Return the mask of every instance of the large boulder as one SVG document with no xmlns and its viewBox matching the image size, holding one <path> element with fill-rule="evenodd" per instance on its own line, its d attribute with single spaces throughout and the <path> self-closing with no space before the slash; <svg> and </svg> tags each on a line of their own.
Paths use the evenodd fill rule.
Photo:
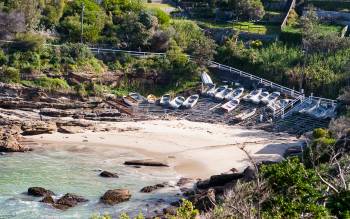
<svg viewBox="0 0 350 219">
<path fill-rule="evenodd" d="M 163 184 L 158 184 L 150 186 L 147 186 L 141 189 L 140 192 L 144 193 L 148 193 L 152 192 L 161 188 L 164 188 L 166 185 L 166 183 L 161 183 Z"/>
<path fill-rule="evenodd" d="M 214 208 L 216 206 L 216 202 L 215 189 L 211 188 L 199 194 L 197 194 L 189 198 L 189 202 L 190 201 L 194 204 L 195 208 L 201 211 L 207 211 Z"/>
<path fill-rule="evenodd" d="M 131 194 L 130 194 L 129 190 L 125 189 L 115 189 L 113 190 L 108 190 L 101 198 L 102 203 L 110 205 L 114 205 L 119 203 L 127 201 L 131 198 Z"/>
<path fill-rule="evenodd" d="M 118 178 L 119 176 L 115 173 L 114 173 L 107 171 L 103 171 L 99 174 L 101 177 L 112 178 Z"/>
<path fill-rule="evenodd" d="M 64 196 L 57 200 L 57 201 L 54 206 L 55 207 L 63 210 L 69 208 L 74 207 L 80 203 L 84 202 L 88 202 L 89 200 L 84 198 L 84 197 L 70 193 L 68 193 L 64 195 Z"/>
<path fill-rule="evenodd" d="M 216 175 L 211 176 L 209 180 L 199 181 L 196 185 L 198 189 L 207 189 L 211 187 L 218 187 L 223 186 L 229 183 L 231 183 L 239 179 L 243 178 L 244 174 L 242 173 L 234 173 L 230 174 L 226 174 Z"/>
<path fill-rule="evenodd" d="M 22 135 L 31 135 L 46 134 L 50 134 L 57 131 L 57 128 L 56 123 L 47 121 L 31 121 L 29 122 L 25 122 L 22 126 Z"/>
<path fill-rule="evenodd" d="M 9 126 L 5 127 L 1 127 L 0 130 L 0 152 L 23 152 L 31 150 L 31 149 L 22 145 L 19 141 L 21 138 L 20 131 L 21 131 L 19 127 L 17 126 Z"/>
<path fill-rule="evenodd" d="M 53 198 L 51 197 L 53 196 L 48 195 L 46 196 L 41 200 L 39 201 L 43 203 L 52 204 L 52 206 L 55 202 Z"/>
<path fill-rule="evenodd" d="M 27 194 L 33 196 L 40 197 L 45 196 L 49 196 L 56 195 L 53 192 L 42 187 L 32 187 L 28 188 Z"/>
</svg>

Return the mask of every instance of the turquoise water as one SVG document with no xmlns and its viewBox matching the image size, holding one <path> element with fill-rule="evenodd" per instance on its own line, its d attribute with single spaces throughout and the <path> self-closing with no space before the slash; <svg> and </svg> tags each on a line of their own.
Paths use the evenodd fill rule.
<svg viewBox="0 0 350 219">
<path fill-rule="evenodd" d="M 98 149 L 89 150 L 94 146 L 77 146 L 71 145 L 67 147 L 63 146 L 59 148 L 39 149 L 29 153 L 17 153 L 0 156 L 0 218 L 88 218 L 94 214 L 107 212 L 113 216 L 117 216 L 122 212 L 128 212 L 132 214 L 137 214 L 140 210 L 147 214 L 151 213 L 156 209 L 160 209 L 165 206 L 163 202 L 159 203 L 159 199 L 169 202 L 177 200 L 176 194 L 179 192 L 178 188 L 174 187 L 160 190 L 150 194 L 143 194 L 138 192 L 142 187 L 162 182 L 175 182 L 177 177 L 173 171 L 166 168 L 158 169 L 145 167 L 138 169 L 131 167 L 127 167 L 122 164 L 125 160 L 135 158 L 139 156 L 127 151 L 122 150 L 107 152 L 108 155 L 97 153 Z M 30 197 L 25 194 L 28 188 L 34 186 L 40 186 L 51 190 L 59 196 L 69 192 L 84 196 L 91 201 L 65 211 L 58 210 L 46 204 L 38 202 L 41 198 Z M 107 189 L 116 189 L 118 188 L 126 188 L 130 190 L 132 194 L 131 200 L 111 207 L 99 203 L 99 199 Z M 98 176 L 100 169 L 119 173 L 119 178 L 103 178 Z"/>
</svg>

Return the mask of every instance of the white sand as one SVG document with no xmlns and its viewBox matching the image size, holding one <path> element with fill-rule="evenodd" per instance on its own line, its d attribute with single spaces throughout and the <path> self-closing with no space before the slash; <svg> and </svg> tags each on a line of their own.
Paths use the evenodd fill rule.
<svg viewBox="0 0 350 219">
<path fill-rule="evenodd" d="M 37 135 L 29 138 L 36 141 L 45 141 L 61 143 L 77 143 L 93 145 L 96 149 L 112 151 L 123 149 L 133 150 L 147 157 L 167 162 L 173 168 L 180 174 L 188 177 L 205 178 L 211 175 L 227 172 L 232 168 L 239 170 L 243 170 L 249 163 L 247 155 L 239 148 L 243 146 L 256 160 L 280 160 L 286 148 L 292 145 L 301 144 L 296 138 L 285 134 L 278 135 L 260 130 L 250 130 L 236 126 L 230 126 L 195 122 L 191 122 L 184 120 L 131 122 L 109 123 L 101 123 L 100 125 L 113 128 L 107 132 L 88 132 L 76 134 L 64 134 L 60 133 Z M 117 130 L 131 128 L 136 130 L 130 131 L 123 131 Z"/>
</svg>

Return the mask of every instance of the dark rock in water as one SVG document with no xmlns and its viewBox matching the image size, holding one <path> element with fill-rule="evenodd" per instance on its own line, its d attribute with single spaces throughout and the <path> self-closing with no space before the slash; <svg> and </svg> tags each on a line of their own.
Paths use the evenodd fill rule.
<svg viewBox="0 0 350 219">
<path fill-rule="evenodd" d="M 55 202 L 53 198 L 51 197 L 53 196 L 47 195 L 41 200 L 39 201 L 45 203 L 50 204 L 54 204 Z"/>
<path fill-rule="evenodd" d="M 64 195 L 64 196 L 57 200 L 56 204 L 53 206 L 60 209 L 64 208 L 63 209 L 63 210 L 68 208 L 73 207 L 80 203 L 89 201 L 89 200 L 84 198 L 84 197 L 77 195 L 69 193 L 68 193 Z"/>
<path fill-rule="evenodd" d="M 194 180 L 190 178 L 186 178 L 182 177 L 183 178 L 180 178 L 176 185 L 180 187 L 181 187 L 187 184 L 194 182 Z"/>
<path fill-rule="evenodd" d="M 125 161 L 124 164 L 125 165 L 129 165 L 144 166 L 148 166 L 165 167 L 169 167 L 168 165 L 162 162 L 149 160 L 133 160 L 129 161 Z"/>
<path fill-rule="evenodd" d="M 111 178 L 119 178 L 119 176 L 115 173 L 110 172 L 106 171 L 102 171 L 99 175 L 102 177 Z"/>
<path fill-rule="evenodd" d="M 0 152 L 0 156 L 3 156 L 7 154 L 4 152 Z"/>
<path fill-rule="evenodd" d="M 163 212 L 166 216 L 167 214 L 170 215 L 176 215 L 177 213 L 177 207 L 173 206 L 169 206 L 169 207 L 163 209 Z"/>
<path fill-rule="evenodd" d="M 56 195 L 51 191 L 41 187 L 30 187 L 29 189 L 28 187 L 28 191 L 27 194 L 33 196 L 39 197 L 44 196 L 49 196 Z"/>
<path fill-rule="evenodd" d="M 101 198 L 101 202 L 105 204 L 112 205 L 114 205 L 123 202 L 127 201 L 131 198 L 131 194 L 130 194 L 129 190 L 125 189 L 116 189 L 112 190 L 108 190 Z"/>
<path fill-rule="evenodd" d="M 140 192 L 145 193 L 149 193 L 161 188 L 164 188 L 165 187 L 165 183 L 161 184 L 157 184 L 152 186 L 147 186 L 141 189 Z"/>
<path fill-rule="evenodd" d="M 255 168 L 251 166 L 249 166 L 244 170 L 243 175 L 244 175 L 243 179 L 246 181 L 250 181 L 256 179 L 257 174 Z"/>
</svg>

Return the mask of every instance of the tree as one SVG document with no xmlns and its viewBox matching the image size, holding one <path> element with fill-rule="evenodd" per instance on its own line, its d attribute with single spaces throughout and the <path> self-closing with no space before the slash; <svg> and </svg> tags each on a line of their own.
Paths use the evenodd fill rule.
<svg viewBox="0 0 350 219">
<path fill-rule="evenodd" d="M 0 11 L 0 39 L 10 40 L 14 38 L 17 33 L 21 33 L 25 31 L 26 30 L 25 21 L 23 14 L 17 11 L 12 11 L 8 13 Z"/>
<path fill-rule="evenodd" d="M 241 19 L 258 20 L 262 18 L 265 14 L 264 6 L 263 5 L 261 1 L 262 0 L 229 0 L 229 6 L 233 11 L 238 18 Z"/>
<path fill-rule="evenodd" d="M 79 41 L 81 34 L 81 18 L 82 6 L 84 5 L 85 8 L 84 13 L 84 21 L 83 30 L 84 28 L 83 37 L 84 41 L 91 42 L 95 42 L 98 40 L 107 20 L 106 19 L 106 15 L 104 11 L 95 1 L 91 0 L 78 0 L 72 1 L 67 3 L 64 10 L 63 18 L 60 25 L 60 31 L 64 33 L 69 40 L 75 41 Z"/>
<path fill-rule="evenodd" d="M 27 30 L 35 30 L 38 26 L 40 21 L 42 8 L 39 0 L 17 0 L 15 1 L 10 1 L 9 6 L 14 10 L 16 10 L 20 12 L 24 15 L 25 21 L 26 26 Z"/>
</svg>

